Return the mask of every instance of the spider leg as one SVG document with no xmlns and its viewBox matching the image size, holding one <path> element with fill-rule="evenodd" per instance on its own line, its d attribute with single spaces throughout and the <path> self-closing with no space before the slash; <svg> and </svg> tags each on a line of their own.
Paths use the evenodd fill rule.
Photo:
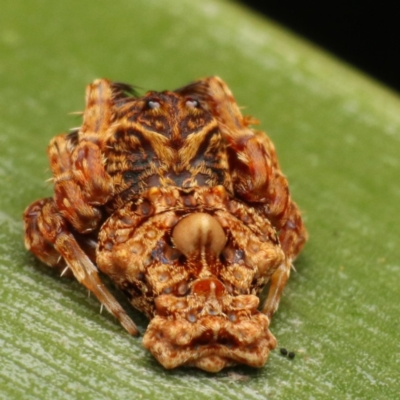
<svg viewBox="0 0 400 400">
<path fill-rule="evenodd" d="M 34 254 L 35 254 L 37 258 L 45 264 L 58 270 L 62 273 L 66 267 L 65 261 L 64 260 L 59 253 L 50 242 L 46 241 L 39 228 L 38 221 L 41 216 L 42 210 L 47 201 L 51 201 L 51 199 L 40 199 L 29 205 L 24 213 L 25 247 Z"/>
<path fill-rule="evenodd" d="M 79 245 L 70 230 L 67 221 L 60 213 L 53 199 L 47 198 L 35 202 L 28 207 L 24 213 L 24 217 L 26 236 L 26 247 L 31 251 L 40 259 L 48 265 L 57 267 L 60 266 L 60 261 L 56 262 L 56 256 L 60 255 L 72 272 L 77 280 L 96 296 L 101 303 L 106 307 L 108 311 L 118 319 L 123 327 L 132 335 L 138 335 L 138 330 L 136 326 L 117 301 L 108 290 L 100 279 L 96 267 Z"/>
<path fill-rule="evenodd" d="M 103 150 L 109 129 L 113 123 L 115 111 L 115 103 L 126 97 L 125 92 L 129 88 L 125 85 L 112 83 L 104 79 L 100 79 L 87 86 L 86 93 L 86 106 L 81 127 L 67 135 L 58 135 L 50 143 L 47 151 L 54 180 L 54 197 L 57 207 L 61 213 L 73 226 L 79 233 L 85 233 L 95 230 L 102 221 L 102 214 L 101 207 L 113 196 L 113 184 L 111 176 L 106 172 Z"/>
<path fill-rule="evenodd" d="M 302 222 L 300 212 L 297 206 L 294 202 L 291 202 L 286 216 L 286 220 L 284 224 L 281 228 L 279 238 L 282 248 L 286 254 L 286 258 L 285 262 L 281 264 L 271 277 L 268 295 L 262 310 L 269 318 L 274 314 L 278 307 L 283 290 L 289 278 L 293 263 L 299 253 L 307 240 L 308 236 L 307 232 Z"/>
</svg>

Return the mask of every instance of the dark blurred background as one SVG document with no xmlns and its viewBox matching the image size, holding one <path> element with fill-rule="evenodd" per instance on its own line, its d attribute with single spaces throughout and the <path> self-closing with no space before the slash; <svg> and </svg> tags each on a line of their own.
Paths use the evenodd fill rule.
<svg viewBox="0 0 400 400">
<path fill-rule="evenodd" d="M 400 13 L 396 8 L 400 5 L 394 1 L 366 2 L 358 0 L 348 0 L 345 5 L 335 1 L 322 1 L 318 2 L 300 1 L 283 1 L 242 0 L 241 2 L 254 10 L 283 25 L 287 28 L 311 41 L 340 58 L 365 72 L 400 93 Z"/>
</svg>

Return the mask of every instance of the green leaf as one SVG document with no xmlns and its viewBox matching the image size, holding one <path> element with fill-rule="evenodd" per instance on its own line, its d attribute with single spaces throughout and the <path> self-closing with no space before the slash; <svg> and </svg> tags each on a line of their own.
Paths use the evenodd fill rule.
<svg viewBox="0 0 400 400">
<path fill-rule="evenodd" d="M 7 399 L 141 399 L 292 399 L 397 398 L 399 393 L 400 347 L 399 304 L 400 260 L 399 173 L 400 135 L 399 97 L 309 44 L 229 1 L 90 0 L 86 1 L 15 0 L 2 3 L 0 19 L 0 163 L 1 190 L 0 203 L 0 398 Z M 293 196 L 303 210 L 311 239 L 299 259 L 271 328 L 281 346 L 297 353 L 292 361 L 273 351 L 265 368 L 255 370 L 241 366 L 213 375 L 193 369 L 164 370 L 141 345 L 141 338 L 131 338 L 111 316 L 99 313 L 99 304 L 76 282 L 60 278 L 24 250 L 21 214 L 30 201 L 50 195 L 52 189 L 43 182 L 49 177 L 45 149 L 52 136 L 80 123 L 80 119 L 66 114 L 83 108 L 85 85 L 99 76 L 132 83 L 146 89 L 173 89 L 200 77 L 218 74 L 227 82 L 246 112 L 261 120 L 261 128 L 267 130 L 276 145 L 283 170 L 288 176 Z M 130 312 L 143 331 L 147 321 L 138 312 Z"/>
</svg>

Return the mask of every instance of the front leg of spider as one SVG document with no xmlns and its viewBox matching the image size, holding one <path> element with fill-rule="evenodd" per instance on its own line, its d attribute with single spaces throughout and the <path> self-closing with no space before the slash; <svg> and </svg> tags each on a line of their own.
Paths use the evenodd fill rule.
<svg viewBox="0 0 400 400">
<path fill-rule="evenodd" d="M 102 154 L 102 148 L 108 128 L 112 123 L 115 99 L 122 97 L 119 85 L 115 86 L 106 80 L 98 80 L 87 87 L 86 103 L 83 124 L 79 131 L 69 135 L 59 135 L 51 141 L 48 151 L 54 182 L 54 198 L 40 200 L 30 205 L 25 211 L 24 216 L 26 236 L 26 246 L 43 261 L 50 266 L 60 268 L 66 264 L 80 283 L 93 293 L 107 310 L 116 317 L 130 334 L 138 334 L 137 327 L 100 280 L 97 269 L 93 262 L 83 250 L 77 240 L 78 234 L 87 234 L 98 229 L 103 217 L 101 208 L 113 194 L 112 180 L 105 170 Z"/>
<path fill-rule="evenodd" d="M 26 236 L 25 246 L 32 251 L 40 260 L 51 266 L 58 267 L 64 263 L 68 266 L 73 273 L 76 279 L 95 295 L 111 314 L 115 316 L 129 333 L 133 335 L 137 335 L 138 331 L 136 326 L 105 286 L 99 277 L 97 269 L 86 253 L 82 250 L 72 232 L 67 221 L 60 213 L 52 198 L 48 198 L 42 200 L 36 201 L 25 210 L 24 217 Z"/>
</svg>

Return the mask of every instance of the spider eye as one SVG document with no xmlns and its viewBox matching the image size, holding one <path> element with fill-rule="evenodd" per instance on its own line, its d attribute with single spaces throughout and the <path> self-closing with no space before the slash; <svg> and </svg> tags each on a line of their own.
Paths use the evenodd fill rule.
<svg viewBox="0 0 400 400">
<path fill-rule="evenodd" d="M 148 100 L 146 103 L 147 108 L 151 109 L 155 109 L 160 108 L 160 103 L 158 101 L 152 100 Z"/>
<path fill-rule="evenodd" d="M 192 98 L 188 98 L 187 100 L 186 98 L 186 106 L 189 108 L 199 108 L 200 104 L 198 100 Z"/>
</svg>

